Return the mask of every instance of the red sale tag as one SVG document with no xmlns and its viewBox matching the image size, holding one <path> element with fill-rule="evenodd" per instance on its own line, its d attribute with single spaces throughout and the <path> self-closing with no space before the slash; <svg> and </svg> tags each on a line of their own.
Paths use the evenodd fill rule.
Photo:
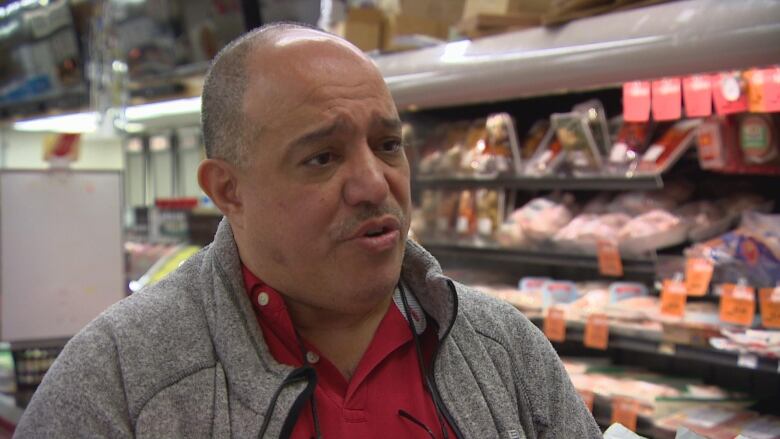
<svg viewBox="0 0 780 439">
<path fill-rule="evenodd" d="M 748 111 L 748 98 L 746 85 L 739 72 L 731 72 L 714 75 L 711 82 L 713 100 L 715 105 L 716 113 L 722 115 L 744 112 Z"/>
<path fill-rule="evenodd" d="M 780 112 L 780 66 L 777 66 L 770 69 L 766 69 L 765 71 L 763 95 L 763 107 L 765 112 Z"/>
<path fill-rule="evenodd" d="M 665 78 L 657 81 L 652 81 L 652 104 L 653 118 L 658 121 L 673 120 L 681 119 L 681 101 L 680 78 Z"/>
<path fill-rule="evenodd" d="M 683 79 L 683 96 L 685 108 L 685 112 L 688 117 L 706 117 L 711 115 L 712 109 L 711 76 L 706 75 L 692 75 Z"/>
<path fill-rule="evenodd" d="M 623 84 L 623 100 L 624 120 L 628 122 L 645 122 L 649 120 L 651 100 L 650 87 L 650 83 L 646 81 L 634 81 Z"/>
</svg>

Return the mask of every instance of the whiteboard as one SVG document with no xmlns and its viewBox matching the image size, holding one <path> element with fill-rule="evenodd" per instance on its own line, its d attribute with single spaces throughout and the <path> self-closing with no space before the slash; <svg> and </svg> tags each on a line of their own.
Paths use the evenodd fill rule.
<svg viewBox="0 0 780 439">
<path fill-rule="evenodd" d="M 120 171 L 8 171 L 0 171 L 0 340 L 12 342 L 59 339 L 71 337 L 106 308 L 125 296 L 122 231 L 122 180 Z"/>
</svg>

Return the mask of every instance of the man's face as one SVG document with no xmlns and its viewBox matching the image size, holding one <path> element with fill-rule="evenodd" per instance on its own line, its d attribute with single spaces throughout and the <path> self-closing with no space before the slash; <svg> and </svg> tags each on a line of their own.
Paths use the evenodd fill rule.
<svg viewBox="0 0 780 439">
<path fill-rule="evenodd" d="M 322 41 L 290 41 L 249 60 L 250 79 L 244 105 L 250 127 L 248 162 L 238 172 L 237 193 L 243 205 L 235 232 L 243 262 L 263 280 L 293 301 L 336 312 L 360 311 L 374 305 L 391 291 L 398 279 L 409 225 L 410 198 L 409 167 L 401 142 L 401 127 L 394 104 L 380 75 L 372 65 L 341 44 L 326 38 Z"/>
</svg>

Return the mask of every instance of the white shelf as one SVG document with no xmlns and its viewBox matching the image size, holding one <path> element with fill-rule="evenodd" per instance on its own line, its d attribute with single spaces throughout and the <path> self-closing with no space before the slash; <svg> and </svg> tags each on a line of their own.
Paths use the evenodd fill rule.
<svg viewBox="0 0 780 439">
<path fill-rule="evenodd" d="M 500 101 L 522 97 L 612 86 L 631 80 L 768 65 L 780 62 L 780 0 L 685 0 L 581 19 L 556 27 L 541 27 L 470 41 L 455 42 L 426 49 L 376 57 L 376 61 L 386 80 L 400 110 L 431 108 Z"/>
</svg>

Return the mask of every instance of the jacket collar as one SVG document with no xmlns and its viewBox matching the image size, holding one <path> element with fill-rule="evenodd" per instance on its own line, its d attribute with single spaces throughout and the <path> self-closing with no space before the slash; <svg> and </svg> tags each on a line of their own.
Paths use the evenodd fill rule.
<svg viewBox="0 0 780 439">
<path fill-rule="evenodd" d="M 227 219 L 222 219 L 213 242 L 208 249 L 203 269 L 212 276 L 213 289 L 204 292 L 205 311 L 208 316 L 216 352 L 222 364 L 233 391 L 242 402 L 258 413 L 265 413 L 267 401 L 293 368 L 276 362 L 264 341 L 243 283 L 241 264 L 232 229 Z M 439 339 L 444 336 L 456 315 L 456 299 L 447 279 L 442 273 L 438 262 L 418 244 L 408 239 L 401 274 L 402 280 L 411 290 L 424 310 L 439 323 Z"/>
</svg>

